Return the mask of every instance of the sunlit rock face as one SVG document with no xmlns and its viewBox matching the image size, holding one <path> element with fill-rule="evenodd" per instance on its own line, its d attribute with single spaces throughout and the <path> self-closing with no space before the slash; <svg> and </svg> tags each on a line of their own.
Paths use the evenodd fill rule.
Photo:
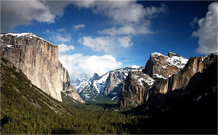
<svg viewBox="0 0 218 135">
<path fill-rule="evenodd" d="M 172 75 L 179 72 L 182 68 L 183 69 L 188 60 L 188 59 L 185 58 L 177 54 L 170 52 L 169 51 L 168 56 L 166 56 L 160 53 L 155 52 L 150 55 L 150 59 L 148 60 L 146 64 L 145 69 L 143 69 L 143 72 L 148 75 L 152 77 L 153 78 L 161 78 L 166 79 L 170 77 Z"/>
<path fill-rule="evenodd" d="M 32 83 L 57 100 L 62 101 L 61 96 L 61 91 L 75 91 L 73 85 L 71 84 L 70 79 L 68 72 L 59 61 L 58 46 L 55 45 L 31 33 L 22 33 L 18 34 L 12 33 L 8 33 L 6 34 L 1 34 L 1 49 L 4 54 L 4 57 L 13 63 L 17 68 L 21 69 L 26 76 L 30 79 Z M 81 102 L 83 101 L 77 92 L 73 92 L 74 94 L 72 97 Z"/>
<path fill-rule="evenodd" d="M 123 81 L 122 88 L 120 94 L 120 96 L 118 104 L 120 108 L 124 108 L 134 106 L 132 107 L 136 107 L 146 101 L 148 97 L 148 89 L 152 86 L 155 81 L 149 76 L 140 71 L 130 71 L 127 78 Z"/>
</svg>

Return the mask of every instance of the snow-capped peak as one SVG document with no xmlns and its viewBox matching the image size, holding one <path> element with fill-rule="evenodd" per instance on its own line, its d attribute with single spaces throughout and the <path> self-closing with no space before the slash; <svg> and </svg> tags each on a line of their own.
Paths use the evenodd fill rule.
<svg viewBox="0 0 218 135">
<path fill-rule="evenodd" d="M 166 56 L 162 54 L 157 52 L 155 52 L 151 54 L 151 57 L 160 56 Z"/>
<path fill-rule="evenodd" d="M 18 37 L 23 36 L 30 36 L 37 37 L 35 34 L 31 33 L 4 33 L 6 34 L 1 34 L 1 36 L 6 35 L 10 35 Z"/>
</svg>

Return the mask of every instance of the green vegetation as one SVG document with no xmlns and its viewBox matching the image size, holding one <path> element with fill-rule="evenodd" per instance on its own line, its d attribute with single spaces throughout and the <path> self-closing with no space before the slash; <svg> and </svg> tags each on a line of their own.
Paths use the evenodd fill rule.
<svg viewBox="0 0 218 135">
<path fill-rule="evenodd" d="M 152 78 L 158 83 L 162 81 L 164 81 L 164 79 L 162 78 Z"/>
<path fill-rule="evenodd" d="M 143 85 L 146 89 L 150 88 L 152 86 L 148 85 L 145 81 L 142 81 Z"/>
<path fill-rule="evenodd" d="M 13 134 L 17 133 L 22 134 L 50 134 L 52 133 L 57 134 L 64 133 L 62 134 L 74 133 L 87 134 L 91 133 L 106 134 L 119 134 L 130 133 L 130 129 L 125 125 L 132 123 L 137 123 L 141 119 L 148 116 L 133 116 L 133 114 L 124 114 L 117 110 L 116 103 L 106 102 L 108 103 L 96 103 L 90 102 L 86 104 L 77 103 L 71 97 L 67 96 L 62 93 L 63 103 L 56 100 L 51 97 L 33 85 L 31 87 L 31 82 L 27 79 L 25 75 L 20 73 L 15 70 L 17 68 L 13 67 L 9 68 L 6 63 L 2 62 L 1 65 L 1 77 L 2 81 L 1 90 L 1 134 Z"/>
</svg>

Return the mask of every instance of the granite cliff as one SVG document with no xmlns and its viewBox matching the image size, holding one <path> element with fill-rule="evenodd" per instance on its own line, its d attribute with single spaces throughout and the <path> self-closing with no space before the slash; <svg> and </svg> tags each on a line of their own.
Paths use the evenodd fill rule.
<svg viewBox="0 0 218 135">
<path fill-rule="evenodd" d="M 185 58 L 177 54 L 170 52 L 169 51 L 168 56 L 166 56 L 160 53 L 155 52 L 151 54 L 149 59 L 146 64 L 145 68 L 140 72 L 130 72 L 126 80 L 123 81 L 122 90 L 120 93 L 118 105 L 121 109 L 122 108 L 133 106 L 135 107 L 147 102 L 147 101 L 149 97 L 149 91 L 154 84 L 159 84 L 160 81 L 165 80 L 174 74 L 177 74 L 184 67 L 188 60 L 188 59 Z M 139 83 L 143 84 L 144 85 L 139 85 Z M 140 78 L 135 76 L 140 76 L 141 80 Z M 164 85 L 163 88 L 165 88 Z"/>
<path fill-rule="evenodd" d="M 188 62 L 182 70 L 177 74 L 175 74 L 166 80 L 163 80 L 156 84 L 150 89 L 149 94 L 149 99 L 147 104 L 151 107 L 161 107 L 164 103 L 167 100 L 176 99 L 174 98 L 179 98 L 185 95 L 189 95 L 195 93 L 203 93 L 203 96 L 207 96 L 209 92 L 210 93 L 217 92 L 217 55 L 212 54 L 207 57 L 191 57 Z M 199 99 L 195 98 L 198 100 L 202 97 L 202 95 L 198 95 Z"/>
<path fill-rule="evenodd" d="M 122 84 L 122 88 L 120 93 L 118 105 L 121 108 L 129 107 L 131 106 L 136 107 L 146 101 L 146 98 L 148 94 L 148 89 L 153 85 L 154 81 L 151 77 L 147 75 L 140 71 L 133 71 L 135 72 L 130 71 L 126 79 L 127 80 L 124 80 Z"/>
<path fill-rule="evenodd" d="M 55 45 L 45 40 L 34 34 L 30 33 L 22 33 L 18 34 L 12 33 L 8 33 L 4 34 L 1 34 L 1 52 L 5 58 L 13 63 L 17 68 L 21 69 L 24 74 L 30 79 L 32 83 L 57 100 L 62 101 L 61 96 L 61 90 L 76 100 L 80 102 L 84 102 L 79 95 L 75 90 L 70 80 L 69 73 L 58 60 L 59 55 L 58 52 L 58 46 Z"/>
<path fill-rule="evenodd" d="M 159 53 L 156 52 L 151 54 L 149 59 L 146 64 L 145 68 L 143 70 L 144 73 L 152 77 L 153 78 L 163 78 L 165 79 L 178 72 L 184 67 L 188 60 L 188 59 L 185 58 L 177 54 L 170 52 L 169 51 L 168 56 L 166 56 L 160 53 Z"/>
</svg>

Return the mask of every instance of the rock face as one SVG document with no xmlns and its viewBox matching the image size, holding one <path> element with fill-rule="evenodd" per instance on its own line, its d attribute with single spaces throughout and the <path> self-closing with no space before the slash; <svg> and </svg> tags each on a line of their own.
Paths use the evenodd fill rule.
<svg viewBox="0 0 218 135">
<path fill-rule="evenodd" d="M 161 80 L 165 80 L 174 74 L 178 73 L 184 67 L 188 60 L 177 54 L 170 52 L 169 51 L 168 56 L 166 56 L 160 53 L 155 52 L 150 55 L 150 58 L 146 64 L 145 68 L 140 72 L 134 72 L 130 74 L 132 76 L 128 76 L 128 77 L 124 82 L 122 86 L 122 90 L 120 94 L 119 105 L 122 109 L 123 108 L 131 106 L 137 106 L 143 103 L 148 100 L 149 96 L 149 91 L 155 81 L 155 84 L 159 84 L 158 82 Z M 135 76 L 140 76 L 145 79 L 143 81 L 145 82 L 144 85 L 137 85 L 139 81 L 138 77 L 133 77 Z M 166 85 L 160 84 L 163 88 L 163 92 L 168 87 Z M 145 93 L 145 95 L 141 96 L 142 93 Z M 151 82 L 153 83 L 148 83 Z"/>
<path fill-rule="evenodd" d="M 207 65 L 209 65 L 210 64 L 205 64 L 203 63 L 208 63 L 210 61 L 214 61 L 213 59 L 211 60 L 210 57 L 213 57 L 211 56 L 209 57 L 208 57 L 203 61 L 204 60 L 200 57 L 191 57 L 185 67 L 177 74 L 172 75 L 171 77 L 166 80 L 161 81 L 161 82 L 154 86 L 154 88 L 158 89 L 160 94 L 166 94 L 168 92 L 176 90 L 180 90 L 180 89 L 184 90 L 188 84 L 191 78 L 197 73 L 202 73 L 203 70 L 206 69 Z M 210 60 L 208 60 L 209 58 Z"/>
<path fill-rule="evenodd" d="M 14 64 L 9 61 L 3 57 L 0 58 L 1 68 L 0 76 L 1 82 L 1 102 L 3 106 L 1 106 L 1 112 L 5 113 L 9 112 L 7 111 L 5 110 L 10 110 L 10 106 L 6 106 L 9 101 L 11 104 L 15 104 L 15 105 L 20 103 L 25 104 L 25 102 L 38 109 L 48 109 L 52 109 L 49 111 L 53 111 L 58 114 L 62 114 L 65 113 L 70 114 L 59 102 L 50 96 L 49 96 L 44 92 L 40 89 L 34 85 L 32 83 L 28 78 L 22 71 L 22 70 L 15 67 Z M 17 97 L 14 100 L 13 97 Z M 12 115 L 13 113 L 10 112 Z M 22 108 L 25 109 L 27 108 Z M 32 110 L 27 110 L 30 111 Z"/>
<path fill-rule="evenodd" d="M 95 100 L 95 98 L 99 95 L 103 96 L 104 97 L 108 97 L 112 100 L 118 99 L 120 91 L 121 91 L 122 83 L 122 82 L 128 75 L 129 71 L 142 71 L 142 67 L 138 67 L 134 66 L 135 67 L 127 67 L 110 71 L 101 76 L 96 79 L 92 80 L 94 81 L 88 81 L 90 82 L 85 84 L 87 84 L 81 92 L 80 90 L 80 93 L 81 97 L 85 100 Z"/>
<path fill-rule="evenodd" d="M 132 106 L 136 107 L 146 101 L 148 97 L 148 89 L 153 85 L 154 81 L 151 77 L 147 75 L 142 72 L 132 72 L 130 71 L 128 76 L 126 80 L 124 82 L 123 80 L 122 89 L 120 93 L 118 105 L 120 108 L 124 108 Z"/>
<path fill-rule="evenodd" d="M 8 33 L 1 35 L 1 49 L 3 53 L 5 58 L 12 62 L 17 68 L 21 69 L 26 76 L 32 81 L 32 83 L 57 100 L 62 101 L 61 96 L 61 91 L 71 91 L 75 94 L 73 97 L 80 102 L 84 102 L 75 91 L 70 81 L 70 78 L 68 72 L 58 60 L 59 55 L 58 52 L 58 46 L 55 45 L 31 33 L 22 33 L 20 34 Z"/>
<path fill-rule="evenodd" d="M 166 80 L 163 80 L 156 84 L 150 89 L 149 96 L 149 104 L 153 106 L 160 106 L 161 104 L 161 99 L 162 101 L 168 98 L 172 98 L 179 97 L 182 95 L 193 92 L 197 89 L 205 88 L 206 89 L 213 87 L 217 88 L 216 84 L 213 84 L 213 86 L 205 87 L 204 83 L 205 82 L 207 82 L 207 79 L 203 76 L 207 76 L 208 80 L 210 78 L 210 74 L 209 76 L 204 73 L 209 72 L 207 67 L 209 67 L 213 64 L 216 66 L 213 70 L 215 69 L 216 71 L 217 67 L 217 65 L 213 63 L 215 63 L 217 63 L 217 55 L 211 55 L 205 58 L 199 57 L 191 57 L 188 62 L 182 70 L 177 74 L 172 75 L 171 77 Z M 211 76 L 213 78 L 214 75 L 212 75 Z M 216 77 L 216 75 L 217 71 L 215 74 Z"/>
<path fill-rule="evenodd" d="M 148 75 L 152 77 L 153 78 L 163 78 L 165 79 L 178 72 L 184 67 L 188 60 L 188 59 L 185 58 L 177 54 L 170 52 L 169 51 L 168 56 L 166 56 L 160 53 L 155 52 L 150 55 L 150 59 L 148 60 L 146 64 L 145 69 L 143 69 L 143 72 Z"/>
</svg>

